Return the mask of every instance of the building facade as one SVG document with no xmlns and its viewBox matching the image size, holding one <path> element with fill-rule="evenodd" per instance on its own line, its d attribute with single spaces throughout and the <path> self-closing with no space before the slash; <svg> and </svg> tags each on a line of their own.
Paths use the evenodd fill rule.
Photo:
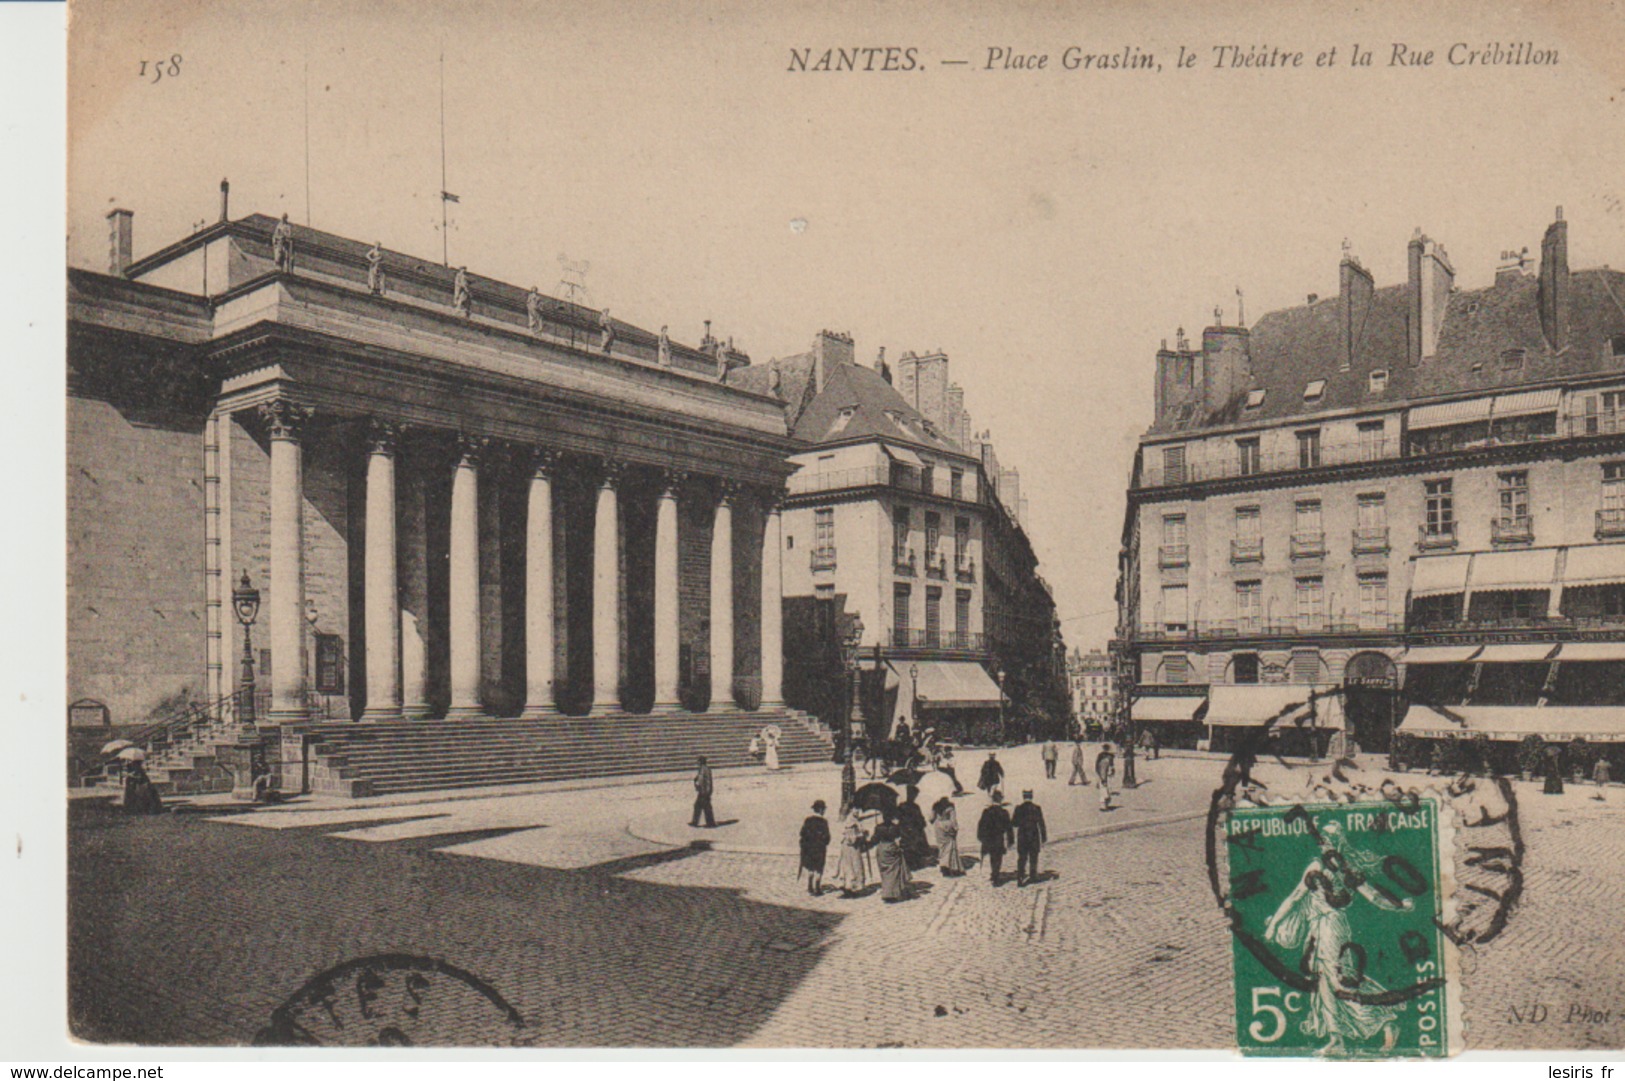
<svg viewBox="0 0 1625 1081">
<path fill-rule="evenodd" d="M 1133 680 L 1131 718 L 1176 739 L 1225 741 L 1237 726 L 1260 722 L 1331 688 L 1340 690 L 1316 705 L 1306 741 L 1323 743 L 1340 728 L 1367 750 L 1387 750 L 1397 732 L 1419 737 L 1625 739 L 1625 476 L 1625 273 L 1605 268 L 1571 271 L 1561 210 L 1544 236 L 1537 267 L 1511 254 L 1488 288 L 1460 289 L 1446 251 L 1419 233 L 1409 244 L 1407 282 L 1381 288 L 1345 249 L 1338 295 L 1265 316 L 1251 329 L 1215 321 L 1194 346 L 1183 337 L 1157 354 L 1155 420 L 1140 442 L 1128 495 L 1118 589 L 1120 650 Z"/>
<path fill-rule="evenodd" d="M 1075 649 L 1070 656 L 1068 664 L 1074 719 L 1082 733 L 1098 733 L 1113 723 L 1116 715 L 1116 678 L 1111 658 L 1103 651 L 1093 650 L 1086 654 Z"/>
<path fill-rule="evenodd" d="M 998 496 L 979 455 L 966 450 L 948 433 L 949 424 L 970 430 L 961 395 L 950 395 L 946 356 L 904 357 L 898 369 L 911 373 L 902 388 L 936 410 L 954 409 L 940 422 L 905 400 L 882 356 L 873 369 L 855 362 L 852 339 L 826 331 L 818 335 L 810 352 L 734 372 L 729 379 L 782 395 L 797 448 L 784 509 L 787 701 L 839 724 L 849 712 L 842 669 L 851 663 L 854 640 L 865 672 L 864 710 L 874 739 L 888 738 L 898 721 L 937 729 L 944 738 L 992 740 L 1063 720 L 1066 708 L 1053 601 L 1025 532 Z M 846 640 L 861 622 L 861 637 Z"/>
<path fill-rule="evenodd" d="M 232 613 L 232 590 L 247 579 L 265 598 L 252 634 L 263 725 L 291 727 L 315 720 L 672 713 L 781 703 L 780 501 L 790 448 L 780 401 L 727 381 L 749 358 L 709 336 L 695 348 L 524 289 L 261 215 L 229 220 L 224 205 L 218 223 L 133 261 L 131 214 L 112 213 L 110 272 L 69 271 L 68 696 L 119 723 L 157 718 L 180 704 L 221 700 L 237 691 L 245 628 Z"/>
</svg>

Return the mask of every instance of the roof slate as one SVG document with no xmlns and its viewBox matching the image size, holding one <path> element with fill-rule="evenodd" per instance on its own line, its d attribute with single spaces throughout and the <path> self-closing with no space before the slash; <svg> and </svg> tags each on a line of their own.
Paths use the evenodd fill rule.
<svg viewBox="0 0 1625 1081">
<path fill-rule="evenodd" d="M 889 382 L 869 367 L 850 363 L 831 364 L 822 391 L 811 395 L 813 370 L 811 354 L 802 354 L 760 366 L 769 370 L 772 364 L 788 365 L 781 379 L 781 392 L 791 396 L 792 403 L 810 395 L 804 407 L 789 416 L 793 438 L 808 444 L 843 442 L 876 438 L 931 451 L 967 457 L 967 452 L 947 436 L 926 431 L 923 415 L 907 403 Z M 843 413 L 850 408 L 851 416 L 838 426 Z M 797 382 L 792 384 L 789 373 L 794 371 Z M 740 375 L 752 369 L 741 369 L 732 375 Z"/>
</svg>

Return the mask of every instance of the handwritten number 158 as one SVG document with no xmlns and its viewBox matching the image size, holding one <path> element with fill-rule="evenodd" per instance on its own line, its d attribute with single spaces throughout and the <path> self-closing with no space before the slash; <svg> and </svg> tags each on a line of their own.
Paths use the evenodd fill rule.
<svg viewBox="0 0 1625 1081">
<path fill-rule="evenodd" d="M 166 60 L 162 59 L 154 61 L 144 60 L 140 61 L 140 70 L 137 77 L 145 79 L 148 74 L 150 66 L 152 83 L 158 83 L 165 75 L 176 77 L 181 73 L 182 55 L 177 53 Z"/>
</svg>

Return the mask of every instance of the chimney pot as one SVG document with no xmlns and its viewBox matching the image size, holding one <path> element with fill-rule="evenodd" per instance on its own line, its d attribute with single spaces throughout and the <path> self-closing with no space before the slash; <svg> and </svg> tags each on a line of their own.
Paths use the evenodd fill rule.
<svg viewBox="0 0 1625 1081">
<path fill-rule="evenodd" d="M 133 211 L 119 208 L 109 212 L 107 216 L 110 230 L 109 273 L 115 276 L 124 276 L 133 261 Z"/>
<path fill-rule="evenodd" d="M 1308 293 L 1306 300 L 1307 304 L 1311 306 L 1315 304 L 1319 299 L 1319 295 L 1316 293 Z"/>
<path fill-rule="evenodd" d="M 229 181 L 223 177 L 220 183 L 220 221 L 225 222 L 229 220 L 228 211 L 229 189 Z"/>
</svg>

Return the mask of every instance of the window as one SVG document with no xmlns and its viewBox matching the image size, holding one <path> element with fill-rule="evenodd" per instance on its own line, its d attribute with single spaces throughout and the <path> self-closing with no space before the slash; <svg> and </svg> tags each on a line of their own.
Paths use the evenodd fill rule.
<svg viewBox="0 0 1625 1081">
<path fill-rule="evenodd" d="M 1294 531 L 1298 533 L 1320 533 L 1322 524 L 1321 509 L 1321 502 L 1317 499 L 1311 500 L 1300 500 L 1295 503 Z"/>
<path fill-rule="evenodd" d="M 1184 585 L 1164 585 L 1162 589 L 1162 604 L 1164 629 L 1169 632 L 1184 632 L 1188 630 L 1188 588 Z"/>
<path fill-rule="evenodd" d="M 963 488 L 964 474 L 962 470 L 954 469 L 950 471 L 950 494 L 952 499 L 959 500 L 964 499 Z"/>
<path fill-rule="evenodd" d="M 1501 354 L 1501 364 L 1503 371 L 1514 371 L 1522 369 L 1526 355 L 1526 350 L 1522 348 L 1505 349 Z"/>
<path fill-rule="evenodd" d="M 894 559 L 897 564 L 907 563 L 911 523 L 911 516 L 910 509 L 906 507 L 897 507 L 894 511 Z"/>
<path fill-rule="evenodd" d="M 1323 395 L 1326 385 L 1326 380 L 1320 379 L 1309 382 L 1305 387 L 1303 397 L 1306 402 L 1311 402 L 1318 401 Z"/>
<path fill-rule="evenodd" d="M 971 594 L 970 590 L 961 589 L 956 592 L 955 605 L 955 632 L 957 639 L 956 646 L 961 649 L 970 648 Z"/>
<path fill-rule="evenodd" d="M 834 535 L 833 508 L 816 508 L 815 514 L 814 548 L 810 558 L 813 570 L 828 570 L 834 568 L 836 553 Z"/>
<path fill-rule="evenodd" d="M 1358 579 L 1358 600 L 1360 625 L 1362 629 L 1380 629 L 1386 625 L 1388 618 L 1388 578 L 1386 574 L 1361 575 Z"/>
<path fill-rule="evenodd" d="M 1260 581 L 1239 581 L 1235 583 L 1237 622 L 1237 631 L 1243 633 L 1255 631 L 1259 629 L 1262 612 L 1262 585 Z"/>
<path fill-rule="evenodd" d="M 1529 492 L 1527 471 L 1520 470 L 1500 473 L 1498 477 L 1498 495 L 1499 521 L 1504 524 L 1521 523 L 1527 521 L 1529 514 Z"/>
<path fill-rule="evenodd" d="M 934 484 L 935 470 L 933 465 L 927 464 L 921 469 L 920 480 L 920 490 L 924 493 L 933 495 L 935 491 Z"/>
<path fill-rule="evenodd" d="M 326 695 L 344 695 L 344 674 L 343 639 L 338 635 L 317 633 L 315 637 L 315 693 Z"/>
<path fill-rule="evenodd" d="M 1164 681 L 1171 684 L 1184 684 L 1189 682 L 1191 668 L 1189 658 L 1182 654 L 1173 654 L 1165 657 L 1164 662 Z"/>
<path fill-rule="evenodd" d="M 1321 434 L 1319 428 L 1297 431 L 1298 455 L 1298 468 L 1311 468 L 1318 467 L 1321 463 L 1321 447 L 1320 438 Z"/>
<path fill-rule="evenodd" d="M 1388 382 L 1388 371 L 1384 369 L 1374 369 L 1368 375 L 1368 391 L 1373 394 L 1385 392 Z"/>
<path fill-rule="evenodd" d="M 1246 409 L 1256 409 L 1261 407 L 1265 399 L 1266 393 L 1266 389 L 1256 389 L 1249 391 L 1246 402 Z"/>
<path fill-rule="evenodd" d="M 1323 618 L 1323 579 L 1319 575 L 1296 578 L 1295 583 L 1297 626 L 1300 631 L 1319 628 Z"/>
<path fill-rule="evenodd" d="M 1371 461 L 1381 459 L 1385 453 L 1385 425 L 1383 421 L 1361 422 L 1357 427 L 1358 447 L 1361 461 Z"/>
<path fill-rule="evenodd" d="M 1175 514 L 1163 516 L 1163 544 L 1169 546 L 1184 546 L 1187 542 L 1187 520 L 1185 514 Z"/>
<path fill-rule="evenodd" d="M 1259 680 L 1259 659 L 1256 654 L 1246 653 L 1239 653 L 1234 655 L 1233 662 L 1233 682 L 1237 684 L 1257 684 Z"/>
<path fill-rule="evenodd" d="M 925 608 L 925 632 L 927 647 L 941 647 L 941 610 L 942 590 L 938 587 L 928 587 L 926 591 Z"/>
<path fill-rule="evenodd" d="M 938 554 L 940 538 L 940 514 L 928 511 L 925 515 L 925 556 L 928 568 L 935 564 Z"/>
<path fill-rule="evenodd" d="M 1186 479 L 1186 448 L 1182 445 L 1163 448 L 1163 462 L 1164 482 L 1170 484 L 1184 483 Z"/>
<path fill-rule="evenodd" d="M 1318 652 L 1313 650 L 1294 650 L 1291 655 L 1290 666 L 1292 682 L 1302 684 L 1313 684 L 1319 682 L 1320 670 L 1320 658 Z"/>
<path fill-rule="evenodd" d="M 1610 350 L 1612 357 L 1617 358 L 1625 357 L 1625 335 L 1617 335 L 1610 339 Z"/>
<path fill-rule="evenodd" d="M 894 645 L 906 645 L 910 626 L 909 610 L 911 595 L 910 583 L 894 583 L 893 615 Z"/>
<path fill-rule="evenodd" d="M 1602 505 L 1605 510 L 1617 513 L 1625 513 L 1625 461 L 1602 463 Z"/>
<path fill-rule="evenodd" d="M 1425 481 L 1425 510 L 1424 533 L 1432 537 L 1452 537 L 1456 533 L 1453 510 L 1453 486 L 1450 477 Z"/>
<path fill-rule="evenodd" d="M 1236 507 L 1234 514 L 1234 530 L 1236 538 L 1242 540 L 1261 539 L 1261 521 L 1260 508 L 1255 505 Z"/>
<path fill-rule="evenodd" d="M 1252 475 L 1261 471 L 1261 456 L 1260 439 L 1256 437 L 1237 439 L 1236 444 L 1238 454 L 1240 475 Z"/>
<path fill-rule="evenodd" d="M 1387 529 L 1385 493 L 1363 493 L 1357 497 L 1357 528 L 1363 532 Z"/>
</svg>

